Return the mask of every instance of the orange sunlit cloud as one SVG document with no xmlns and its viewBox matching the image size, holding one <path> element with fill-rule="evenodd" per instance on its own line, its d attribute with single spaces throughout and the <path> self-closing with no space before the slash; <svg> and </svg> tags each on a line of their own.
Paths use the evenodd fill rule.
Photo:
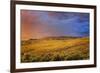
<svg viewBox="0 0 100 73">
<path fill-rule="evenodd" d="M 48 28 L 47 29 L 47 31 L 46 28 L 46 27 L 49 27 L 44 23 L 43 24 L 40 20 L 39 22 L 39 18 L 40 16 L 34 11 L 35 12 L 31 11 L 22 10 L 21 13 L 21 36 L 22 40 L 25 39 L 38 38 L 42 38 L 44 36 L 48 36 L 48 35 L 53 33 L 48 32 L 52 30 Z M 46 31 L 45 33 L 45 29 Z M 52 29 L 53 31 L 53 28 Z"/>
</svg>

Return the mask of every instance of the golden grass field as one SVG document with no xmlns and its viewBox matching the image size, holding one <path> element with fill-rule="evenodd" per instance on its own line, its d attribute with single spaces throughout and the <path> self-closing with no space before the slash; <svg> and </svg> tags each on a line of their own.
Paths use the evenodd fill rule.
<svg viewBox="0 0 100 73">
<path fill-rule="evenodd" d="M 56 39 L 51 38 L 37 39 L 39 40 L 33 39 L 25 41 L 22 41 L 21 46 L 21 62 L 40 62 L 55 61 L 60 61 L 75 60 L 82 60 L 89 59 L 89 39 L 88 37 L 76 38 L 65 38 L 61 39 L 60 37 L 58 38 L 54 38 Z"/>
</svg>

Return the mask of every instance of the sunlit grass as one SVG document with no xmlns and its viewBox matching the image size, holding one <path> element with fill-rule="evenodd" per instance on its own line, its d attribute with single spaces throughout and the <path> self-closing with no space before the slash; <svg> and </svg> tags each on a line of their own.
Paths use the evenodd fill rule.
<svg viewBox="0 0 100 73">
<path fill-rule="evenodd" d="M 56 40 L 52 39 L 46 39 L 32 40 L 24 41 L 24 44 L 22 41 L 21 52 L 21 62 L 37 62 L 52 61 L 58 61 L 73 60 L 80 60 L 89 59 L 89 38 L 87 37 L 83 37 L 85 38 L 73 38 L 58 40 L 60 39 L 54 39 Z"/>
</svg>

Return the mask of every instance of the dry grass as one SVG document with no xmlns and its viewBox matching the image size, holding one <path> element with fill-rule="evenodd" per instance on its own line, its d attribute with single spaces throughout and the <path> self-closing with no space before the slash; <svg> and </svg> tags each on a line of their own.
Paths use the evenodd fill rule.
<svg viewBox="0 0 100 73">
<path fill-rule="evenodd" d="M 37 62 L 52 61 L 57 61 L 72 60 L 80 60 L 89 59 L 89 38 L 87 37 L 83 37 L 85 38 L 77 38 L 61 39 L 46 39 L 34 40 L 30 40 L 22 42 L 21 51 L 21 62 Z"/>
</svg>

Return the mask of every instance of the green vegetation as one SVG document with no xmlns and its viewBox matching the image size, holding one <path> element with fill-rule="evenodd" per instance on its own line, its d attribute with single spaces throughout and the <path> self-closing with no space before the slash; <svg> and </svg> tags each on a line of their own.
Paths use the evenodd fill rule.
<svg viewBox="0 0 100 73">
<path fill-rule="evenodd" d="M 89 59 L 89 39 L 88 37 L 80 38 L 65 38 L 65 37 L 63 38 L 59 37 L 54 39 L 49 37 L 49 38 L 44 39 L 46 38 L 35 40 L 37 39 L 26 40 L 28 41 L 22 41 L 21 48 L 21 62 L 38 62 L 53 61 L 58 61 L 73 60 L 80 60 Z"/>
</svg>

